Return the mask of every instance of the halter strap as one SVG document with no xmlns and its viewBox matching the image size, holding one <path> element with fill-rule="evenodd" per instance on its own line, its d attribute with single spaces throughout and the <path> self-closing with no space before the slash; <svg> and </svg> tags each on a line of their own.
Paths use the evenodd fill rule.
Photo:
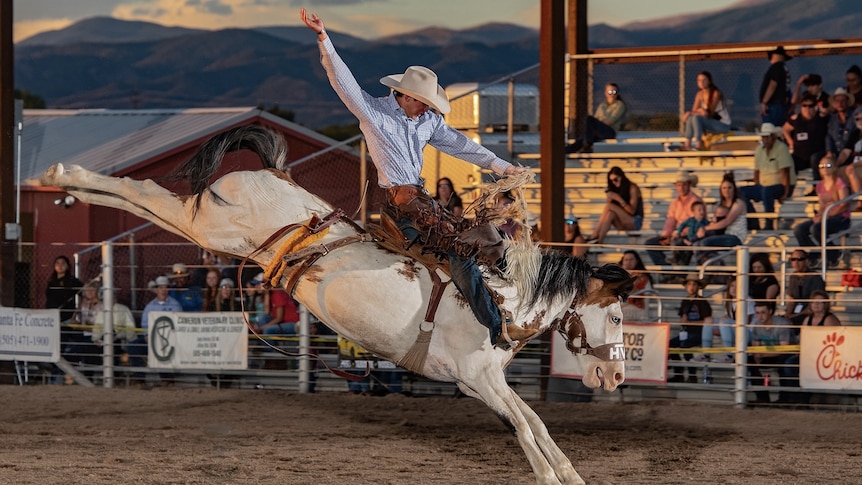
<svg viewBox="0 0 862 485">
<path fill-rule="evenodd" d="M 618 361 L 625 361 L 625 352 L 623 342 L 605 344 L 593 347 L 587 342 L 587 333 L 581 316 L 576 310 L 576 305 L 577 299 L 574 299 L 564 315 L 558 322 L 558 331 L 563 336 L 566 341 L 566 346 L 569 351 L 576 355 L 590 355 L 607 362 Z"/>
</svg>

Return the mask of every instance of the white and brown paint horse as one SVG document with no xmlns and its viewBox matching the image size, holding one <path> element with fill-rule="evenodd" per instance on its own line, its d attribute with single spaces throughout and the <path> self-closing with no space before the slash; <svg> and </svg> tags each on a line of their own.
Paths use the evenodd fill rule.
<svg viewBox="0 0 862 485">
<path fill-rule="evenodd" d="M 279 242 L 268 246 L 265 242 L 285 226 L 310 220 L 315 215 L 329 214 L 333 207 L 300 187 L 281 170 L 287 152 L 281 137 L 259 127 L 235 129 L 211 140 L 179 171 L 193 177 L 192 187 L 199 197 L 179 196 L 153 182 L 103 176 L 75 166 L 53 165 L 40 179 L 44 185 L 60 187 L 85 202 L 126 210 L 184 237 L 203 248 L 241 258 L 247 256 L 265 268 L 278 257 Z M 374 242 L 361 242 L 342 246 L 319 258 L 298 280 L 293 296 L 336 332 L 387 360 L 399 361 L 416 341 L 433 285 L 427 269 L 408 257 L 379 248 Z M 569 348 L 579 354 L 586 372 L 584 384 L 612 391 L 624 380 L 621 301 L 631 289 L 630 275 L 617 266 L 591 267 L 586 261 L 552 251 L 541 253 L 532 280 L 516 285 L 493 276 L 488 284 L 505 298 L 504 307 L 512 313 L 514 323 L 542 332 L 556 325 L 569 341 Z M 454 285 L 447 285 L 440 301 L 425 364 L 418 372 L 431 379 L 456 383 L 463 392 L 486 403 L 516 435 L 540 484 L 584 483 L 564 453 L 554 442 L 538 415 L 508 386 L 503 371 L 516 352 L 493 347 L 486 328 L 479 324 Z M 269 170 L 231 172 L 210 185 L 208 181 L 229 149 L 242 147 L 255 151 Z M 319 243 L 331 243 L 357 234 L 356 227 L 346 222 L 333 223 Z"/>
</svg>

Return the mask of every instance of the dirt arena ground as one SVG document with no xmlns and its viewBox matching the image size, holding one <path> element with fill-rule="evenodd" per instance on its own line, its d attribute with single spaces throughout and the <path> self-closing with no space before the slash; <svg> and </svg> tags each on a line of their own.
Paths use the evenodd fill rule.
<svg viewBox="0 0 862 485">
<path fill-rule="evenodd" d="M 0 386 L 0 483 L 7 484 L 435 484 L 516 484 L 535 483 L 520 447 L 492 412 L 477 400 L 449 398 L 370 397 L 331 393 L 303 395 L 277 391 L 162 388 L 151 389 L 87 389 L 76 386 Z M 585 403 L 531 403 L 587 483 L 634 484 L 713 484 L 862 483 L 862 414 L 768 409 L 749 410 L 678 403 L 642 404 Z"/>
</svg>

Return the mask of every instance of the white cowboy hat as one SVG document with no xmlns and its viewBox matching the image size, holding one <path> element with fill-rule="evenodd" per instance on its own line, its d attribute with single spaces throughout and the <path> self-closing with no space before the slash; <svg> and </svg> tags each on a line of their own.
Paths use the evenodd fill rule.
<svg viewBox="0 0 862 485">
<path fill-rule="evenodd" d="M 158 276 L 155 280 L 148 283 L 148 289 L 154 289 L 160 286 L 164 286 L 166 287 L 170 285 L 169 279 L 165 276 Z"/>
<path fill-rule="evenodd" d="M 782 133 L 781 128 L 767 122 L 762 124 L 759 131 L 756 134 L 760 136 L 769 136 L 771 135 L 776 136 Z"/>
<path fill-rule="evenodd" d="M 849 93 L 844 87 L 839 87 L 835 89 L 833 94 L 829 96 L 829 104 L 833 105 L 835 98 L 839 96 L 843 96 L 847 97 L 848 101 L 848 106 L 852 106 L 855 105 L 855 96 L 851 93 Z"/>
<path fill-rule="evenodd" d="M 182 263 L 175 263 L 172 267 L 171 273 L 168 277 L 172 279 L 177 278 L 186 277 L 190 276 L 186 265 Z"/>
<path fill-rule="evenodd" d="M 429 68 L 422 66 L 409 66 L 404 74 L 394 74 L 381 78 L 380 82 L 384 85 L 423 102 L 443 114 L 450 112 L 449 101 L 444 89 L 438 83 L 437 75 Z"/>
</svg>

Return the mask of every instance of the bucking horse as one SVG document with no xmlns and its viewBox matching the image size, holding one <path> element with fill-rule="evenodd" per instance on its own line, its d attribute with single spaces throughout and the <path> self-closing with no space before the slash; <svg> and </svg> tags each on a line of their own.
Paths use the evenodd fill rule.
<svg viewBox="0 0 862 485">
<path fill-rule="evenodd" d="M 461 392 L 485 402 L 514 434 L 526 455 L 539 484 L 584 483 L 565 453 L 555 444 L 542 420 L 506 382 L 504 370 L 524 343 L 550 329 L 559 330 L 585 370 L 584 385 L 612 391 L 625 380 L 621 304 L 633 287 L 630 275 L 617 265 L 592 266 L 588 261 L 558 251 L 529 248 L 519 253 L 514 244 L 508 249 L 506 274 L 486 273 L 488 286 L 499 296 L 501 307 L 511 322 L 506 333 L 513 344 L 507 348 L 494 345 L 455 286 L 442 284 L 446 273 L 397 250 L 379 245 L 379 239 L 318 197 L 301 188 L 283 169 L 288 147 L 279 135 L 260 127 L 240 127 L 209 139 L 178 171 L 188 177 L 193 194 L 177 195 L 153 181 L 103 176 L 76 166 L 53 165 L 41 176 L 42 185 L 59 187 L 84 202 L 125 210 L 183 237 L 207 250 L 249 260 L 265 268 L 270 283 L 284 287 L 327 326 L 380 357 L 395 362 L 430 379 L 456 383 Z M 264 166 L 262 170 L 230 172 L 212 183 L 211 179 L 227 152 L 245 148 L 257 154 Z"/>
</svg>

